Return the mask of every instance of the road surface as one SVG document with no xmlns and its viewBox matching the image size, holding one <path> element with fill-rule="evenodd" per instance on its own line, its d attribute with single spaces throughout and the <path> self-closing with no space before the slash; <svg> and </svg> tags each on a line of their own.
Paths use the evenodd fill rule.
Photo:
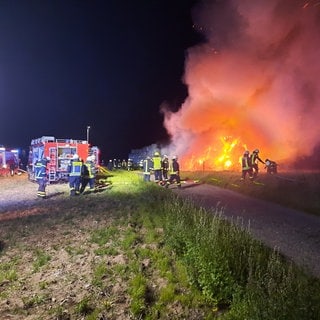
<svg viewBox="0 0 320 320">
<path fill-rule="evenodd" d="M 235 222 L 241 223 L 245 226 L 250 225 L 250 231 L 255 238 L 261 241 L 269 247 L 278 249 L 282 254 L 292 260 L 311 274 L 320 278 L 320 217 L 291 209 L 269 202 L 252 198 L 235 192 L 210 185 L 202 184 L 184 184 L 181 190 L 176 189 L 172 185 L 172 190 L 182 197 L 193 200 L 196 204 L 206 209 L 211 210 L 222 209 L 223 214 L 226 218 Z"/>
</svg>

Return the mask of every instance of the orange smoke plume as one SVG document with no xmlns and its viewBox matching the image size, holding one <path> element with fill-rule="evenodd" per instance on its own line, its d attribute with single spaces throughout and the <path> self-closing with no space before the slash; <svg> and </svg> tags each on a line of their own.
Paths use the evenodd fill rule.
<svg viewBox="0 0 320 320">
<path fill-rule="evenodd" d="M 173 113 L 168 108 L 162 107 L 165 117 L 164 124 L 171 138 L 169 152 L 179 155 L 184 170 L 213 169 L 239 169 L 239 159 L 247 148 L 250 152 L 258 147 L 262 159 L 268 158 L 277 161 L 293 162 L 297 156 L 309 156 L 320 140 L 318 119 L 320 119 L 320 63 L 318 63 L 320 52 L 319 34 L 320 30 L 320 7 L 313 5 L 311 0 L 307 7 L 303 1 L 282 0 L 256 1 L 246 0 L 236 1 L 205 1 L 194 10 L 195 25 L 206 37 L 205 43 L 189 49 L 186 61 L 184 81 L 188 88 L 188 97 L 177 112 Z"/>
</svg>

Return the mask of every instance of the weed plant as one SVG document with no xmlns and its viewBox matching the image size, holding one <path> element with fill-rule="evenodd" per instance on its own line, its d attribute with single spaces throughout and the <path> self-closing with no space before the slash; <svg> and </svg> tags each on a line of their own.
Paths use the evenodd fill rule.
<svg viewBox="0 0 320 320">
<path fill-rule="evenodd" d="M 45 252 L 43 250 L 37 249 L 35 252 L 36 257 L 33 263 L 33 271 L 36 272 L 43 266 L 47 264 L 51 259 L 50 255 L 49 255 Z"/>
<path fill-rule="evenodd" d="M 187 269 L 190 283 L 202 292 L 208 303 L 213 304 L 215 312 L 224 311 L 220 318 L 227 319 L 318 319 L 320 315 L 320 288 L 319 281 L 306 276 L 301 270 L 284 260 L 277 251 L 273 251 L 265 247 L 259 242 L 251 238 L 246 230 L 224 220 L 218 212 L 213 216 L 204 210 L 196 208 L 192 203 L 174 198 L 167 203 L 165 210 L 166 214 L 165 230 L 166 242 L 184 263 Z"/>
</svg>

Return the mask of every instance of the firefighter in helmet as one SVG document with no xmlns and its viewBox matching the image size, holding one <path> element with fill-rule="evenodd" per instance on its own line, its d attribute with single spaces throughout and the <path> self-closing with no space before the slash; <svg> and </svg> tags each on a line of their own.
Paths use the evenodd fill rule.
<svg viewBox="0 0 320 320">
<path fill-rule="evenodd" d="M 162 181 L 162 163 L 160 153 L 157 151 L 156 151 L 152 159 L 155 182 L 158 183 L 161 181 Z"/>
<path fill-rule="evenodd" d="M 133 164 L 132 159 L 129 158 L 127 164 L 127 170 L 129 171 L 133 170 Z"/>
<path fill-rule="evenodd" d="M 256 178 L 258 175 L 259 170 L 258 163 L 258 162 L 262 162 L 260 163 L 265 164 L 265 163 L 261 158 L 260 160 L 259 153 L 259 149 L 255 149 L 252 153 L 250 159 L 251 167 L 253 171 L 253 178 Z"/>
<path fill-rule="evenodd" d="M 165 187 L 168 188 L 170 184 L 176 182 L 177 186 L 180 190 L 181 186 L 180 173 L 180 167 L 177 156 L 173 156 L 172 159 L 171 163 L 169 165 L 169 171 L 170 177 L 169 175 L 169 180 L 166 182 Z"/>
<path fill-rule="evenodd" d="M 152 167 L 152 162 L 150 157 L 148 156 L 147 155 L 146 159 L 143 160 L 143 177 L 144 181 L 149 182 L 150 182 L 150 179 Z"/>
<path fill-rule="evenodd" d="M 277 172 L 277 164 L 276 162 L 269 159 L 266 159 L 265 162 L 265 168 L 267 169 L 267 173 L 270 174 L 276 174 Z"/>
<path fill-rule="evenodd" d="M 249 151 L 245 151 L 241 160 L 242 173 L 241 180 L 245 180 L 247 174 L 248 174 L 251 181 L 253 178 L 252 169 L 250 163 L 250 156 Z"/>
<path fill-rule="evenodd" d="M 81 176 L 83 163 L 80 160 L 78 155 L 74 154 L 70 163 L 68 167 L 69 178 L 70 196 L 79 195 L 80 193 Z"/>
<path fill-rule="evenodd" d="M 46 199 L 46 192 L 47 176 L 47 172 L 46 167 L 47 169 L 47 164 L 49 163 L 50 159 L 49 157 L 45 157 L 47 158 L 38 159 L 34 165 L 35 177 L 38 184 L 38 188 L 37 195 L 39 198 Z"/>
<path fill-rule="evenodd" d="M 164 181 L 167 181 L 168 179 L 169 164 L 169 160 L 167 155 L 164 155 L 162 161 L 162 173 Z"/>
<path fill-rule="evenodd" d="M 80 193 L 83 193 L 87 185 L 89 184 L 90 192 L 93 192 L 95 188 L 95 178 L 96 174 L 95 159 L 95 155 L 90 155 L 92 156 L 88 156 L 86 161 L 83 165 L 82 167 L 81 178 L 81 184 Z"/>
</svg>

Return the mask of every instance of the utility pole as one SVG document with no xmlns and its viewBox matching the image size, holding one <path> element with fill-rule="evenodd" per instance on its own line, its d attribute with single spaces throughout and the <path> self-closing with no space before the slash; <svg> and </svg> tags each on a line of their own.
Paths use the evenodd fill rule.
<svg viewBox="0 0 320 320">
<path fill-rule="evenodd" d="M 87 142 L 89 145 L 89 134 L 91 127 L 92 126 L 87 126 Z"/>
</svg>

